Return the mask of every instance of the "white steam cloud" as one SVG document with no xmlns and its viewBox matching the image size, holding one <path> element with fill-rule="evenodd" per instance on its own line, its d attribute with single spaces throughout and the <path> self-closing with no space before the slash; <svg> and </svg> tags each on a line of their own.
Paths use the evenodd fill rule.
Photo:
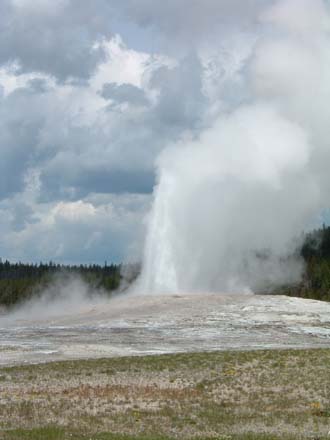
<svg viewBox="0 0 330 440">
<path fill-rule="evenodd" d="M 250 55 L 245 57 L 238 70 L 233 69 L 233 76 L 241 75 L 240 86 L 230 92 L 223 87 L 222 101 L 204 123 L 204 128 L 198 137 L 191 135 L 166 149 L 158 159 L 158 184 L 155 189 L 153 209 L 150 216 L 144 264 L 138 287 L 140 291 L 151 293 L 209 291 L 229 292 L 261 289 L 270 284 L 279 284 L 298 280 L 302 269 L 299 261 L 291 257 L 297 244 L 295 238 L 312 224 L 329 203 L 330 175 L 328 168 L 330 161 L 330 138 L 329 133 L 330 109 L 330 9 L 328 1 L 316 0 L 282 0 L 268 3 L 268 9 L 260 8 L 258 32 L 254 37 Z"/>
<path fill-rule="evenodd" d="M 98 304 L 108 303 L 109 299 L 105 292 L 88 284 L 77 274 L 63 273 L 58 273 L 53 278 L 49 286 L 41 290 L 35 292 L 31 299 L 22 304 L 19 304 L 8 313 L 0 314 L 0 321 L 1 325 L 9 324 L 14 321 L 23 323 L 24 322 L 39 320 L 47 320 L 66 315 L 72 315 L 87 312 Z"/>
</svg>

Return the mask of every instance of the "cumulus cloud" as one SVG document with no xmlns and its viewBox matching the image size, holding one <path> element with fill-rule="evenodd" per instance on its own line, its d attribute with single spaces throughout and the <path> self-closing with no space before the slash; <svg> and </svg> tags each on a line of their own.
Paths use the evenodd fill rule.
<svg viewBox="0 0 330 440">
<path fill-rule="evenodd" d="M 169 140 L 177 139 L 183 131 L 197 127 L 201 120 L 207 101 L 202 92 L 201 63 L 194 57 L 186 58 L 177 66 L 170 66 L 150 57 L 145 69 L 141 69 L 140 87 L 129 82 L 117 83 L 101 83 L 98 71 L 92 87 L 68 85 L 58 86 L 46 79 L 40 78 L 31 79 L 2 98 L 2 130 L 5 135 L 3 153 L 8 149 L 8 156 L 4 162 L 2 197 L 23 189 L 25 171 L 30 167 L 40 169 L 41 193 L 43 199 L 83 197 L 90 192 L 103 192 L 118 193 L 122 192 L 151 193 L 154 181 L 153 160 Z M 109 70 L 110 79 L 113 60 L 101 65 L 99 71 Z M 122 53 L 127 49 L 119 42 Z M 144 54 L 139 62 L 146 64 Z M 127 56 L 131 60 L 131 51 Z M 18 167 L 13 174 L 13 167 Z M 189 73 L 189 81 L 185 78 Z"/>
<path fill-rule="evenodd" d="M 50 260 L 71 263 L 79 262 L 88 263 L 92 261 L 104 262 L 105 260 L 118 262 L 125 261 L 138 261 L 141 256 L 142 241 L 144 234 L 144 224 L 143 219 L 149 207 L 149 197 L 133 195 L 111 196 L 107 195 L 101 198 L 93 193 L 86 199 L 73 202 L 56 202 L 45 204 L 39 204 L 35 202 L 22 202 L 27 197 L 16 197 L 11 203 L 5 202 L 0 203 L 1 220 L 0 227 L 3 232 L 0 242 L 3 255 L 16 260 L 18 255 L 20 259 L 29 261 Z"/>
<path fill-rule="evenodd" d="M 91 258 L 103 261 L 106 254 L 117 260 L 128 256 L 130 248 L 132 255 L 140 255 L 136 243 L 141 244 L 141 234 L 137 232 L 144 230 L 143 217 L 146 213 L 146 203 L 154 185 L 154 159 L 169 141 L 177 140 L 183 131 L 197 129 L 201 122 L 202 111 L 208 103 L 202 92 L 201 63 L 193 56 L 177 63 L 165 57 L 137 53 L 127 48 L 121 40 L 117 39 L 106 45 L 107 57 L 92 76 L 90 85 L 59 84 L 41 73 L 35 76 L 28 74 L 17 77 L 9 70 L 4 70 L 2 80 L 4 91 L 0 103 L 2 138 L 0 142 L 2 160 L 0 201 L 4 220 L 1 226 L 4 236 L 2 243 L 2 255 L 14 258 L 38 259 L 57 258 L 62 261 L 71 261 Z M 131 215 L 131 207 L 127 205 L 124 211 L 120 208 L 121 218 L 118 225 L 107 209 L 98 209 L 96 218 L 78 210 L 82 202 L 88 204 L 91 194 L 108 195 L 123 200 L 127 197 L 135 198 L 140 207 Z M 53 209 L 70 208 L 70 202 L 78 214 L 70 223 L 60 215 L 55 215 Z M 184 75 L 198 68 L 188 83 Z M 46 221 L 49 209 L 53 213 L 54 221 Z M 94 229 L 98 230 L 98 222 L 102 222 L 101 233 L 96 233 Z M 37 247 L 31 245 L 35 241 L 41 244 Z M 88 235 L 89 245 L 85 244 Z M 81 222 L 84 217 L 87 223 Z"/>
<path fill-rule="evenodd" d="M 232 154 L 220 155 L 221 163 L 232 171 L 224 179 L 229 182 L 240 172 L 242 181 L 258 177 L 258 183 L 269 177 L 271 193 L 280 192 L 287 175 L 308 167 L 307 181 L 315 182 L 307 188 L 317 202 L 319 192 L 325 194 L 329 188 L 327 174 L 327 122 L 329 118 L 329 101 L 323 98 L 329 94 L 328 5 L 321 0 L 220 0 L 140 1 L 84 0 L 3 0 L 0 4 L 0 208 L 1 253 L 16 259 L 57 258 L 63 261 L 95 259 L 102 262 L 107 253 L 117 260 L 128 254 L 131 242 L 136 255 L 142 242 L 143 221 L 155 182 L 162 188 L 162 179 L 172 167 L 185 179 L 216 165 L 218 138 L 228 145 L 233 137 Z M 198 156 L 199 164 L 191 174 L 184 164 L 185 160 L 163 159 L 173 150 L 190 151 L 187 166 Z M 286 133 L 278 150 L 271 141 L 272 153 L 263 151 L 266 136 L 276 139 L 278 131 Z M 245 157 L 239 128 L 242 120 L 250 157 Z M 258 131 L 260 127 L 253 124 L 256 118 L 263 122 L 265 130 L 254 137 L 249 130 Z M 204 157 L 196 146 L 199 142 L 210 142 Z M 197 192 L 211 210 L 211 203 L 200 188 Z M 196 183 L 208 186 L 209 182 L 202 174 Z M 291 188 L 302 189 L 298 176 Z M 293 157 L 298 157 L 295 170 L 290 168 Z M 193 218 L 195 213 L 188 202 L 187 210 Z M 126 45 L 125 40 L 136 43 L 133 48 Z M 224 171 L 215 167 L 213 174 Z M 285 148 L 291 142 L 294 149 Z"/>
</svg>

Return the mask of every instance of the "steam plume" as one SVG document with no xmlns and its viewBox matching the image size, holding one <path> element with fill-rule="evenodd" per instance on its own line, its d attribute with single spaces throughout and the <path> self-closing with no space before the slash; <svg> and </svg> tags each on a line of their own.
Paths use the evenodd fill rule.
<svg viewBox="0 0 330 440">
<path fill-rule="evenodd" d="M 260 9 L 258 35 L 254 36 L 250 52 L 240 65 L 241 84 L 228 96 L 225 86 L 217 112 L 204 121 L 204 128 L 198 136 L 192 134 L 163 151 L 158 160 L 158 182 L 154 195 L 154 203 L 150 217 L 143 269 L 138 288 L 145 292 L 241 291 L 262 289 L 266 285 L 298 280 L 302 270 L 299 261 L 290 258 L 296 245 L 294 238 L 316 221 L 321 211 L 328 204 L 330 150 L 328 129 L 330 118 L 330 4 L 321 0 L 282 0 L 267 3 L 269 7 Z"/>
</svg>

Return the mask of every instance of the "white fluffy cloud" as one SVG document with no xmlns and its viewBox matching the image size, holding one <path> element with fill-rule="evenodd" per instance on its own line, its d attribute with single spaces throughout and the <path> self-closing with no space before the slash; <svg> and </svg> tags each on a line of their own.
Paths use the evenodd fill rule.
<svg viewBox="0 0 330 440">
<path fill-rule="evenodd" d="M 2 137 L 0 141 L 0 193 L 3 237 L 1 247 L 3 256 L 28 259 L 53 258 L 70 261 L 90 258 L 104 261 L 107 245 L 109 258 L 117 259 L 139 254 L 137 243 L 141 243 L 141 234 L 146 207 L 154 184 L 154 159 L 169 141 L 178 139 L 182 132 L 198 126 L 206 102 L 201 91 L 202 83 L 198 69 L 187 83 L 184 73 L 200 68 L 199 61 L 192 56 L 179 64 L 165 56 L 143 53 L 128 48 L 117 35 L 113 40 L 100 42 L 104 56 L 87 83 L 63 82 L 59 83 L 43 71 L 18 75 L 14 65 L 3 66 L 0 81 L 3 91 L 0 101 L 0 108 Z M 109 209 L 98 207 L 94 216 L 82 210 L 95 207 L 89 201 L 91 194 L 108 195 L 115 198 L 120 217 L 111 217 Z M 30 251 L 35 240 L 41 244 Z M 122 203 L 128 197 L 136 202 Z M 31 175 L 37 183 L 31 187 Z M 85 248 L 85 258 L 78 252 Z M 67 221 L 71 212 L 72 222 Z M 19 7 L 28 7 L 22 3 Z M 50 210 L 50 217 L 45 213 Z"/>
<path fill-rule="evenodd" d="M 109 195 L 99 196 L 91 193 L 85 200 L 78 200 L 73 202 L 65 201 L 42 204 L 27 199 L 26 195 L 17 196 L 11 201 L 4 201 L 0 203 L 1 220 L 0 225 L 2 232 L 0 243 L 3 255 L 14 260 L 19 258 L 27 261 L 44 260 L 52 260 L 70 263 L 81 262 L 88 263 L 92 261 L 104 262 L 105 260 L 118 262 L 125 261 L 138 261 L 141 257 L 142 244 L 144 233 L 144 217 L 149 207 L 150 197 L 141 195 Z"/>
<path fill-rule="evenodd" d="M 316 185 L 325 194 L 328 189 L 327 169 L 320 171 L 320 163 L 326 164 L 328 146 L 326 142 L 330 100 L 323 99 L 329 92 L 328 5 L 322 0 L 173 0 L 166 1 L 135 0 L 2 0 L 0 4 L 0 233 L 0 254 L 17 259 L 57 258 L 62 261 L 103 260 L 107 255 L 118 260 L 130 253 L 139 255 L 144 221 L 157 175 L 155 164 L 160 154 L 171 145 L 194 145 L 201 138 L 212 145 L 217 143 L 219 130 L 223 139 L 233 136 L 235 156 L 231 162 L 227 156 L 220 159 L 247 178 L 252 167 L 261 180 L 271 177 L 274 188 L 279 187 L 287 166 L 291 166 L 292 157 L 300 156 L 297 165 L 303 167 L 306 162 L 319 181 Z M 240 134 L 225 124 L 226 116 L 233 127 L 243 117 L 245 127 L 252 126 L 255 118 L 264 120 L 265 129 L 258 137 L 260 146 L 248 158 L 243 155 Z M 267 154 L 261 148 L 270 135 L 274 145 L 277 131 L 286 131 L 285 142 Z M 314 155 L 306 145 L 322 145 Z M 305 137 L 307 120 L 311 127 Z M 207 172 L 207 165 L 198 167 Z M 256 106 L 251 105 L 257 95 Z M 275 120 L 271 128 L 268 120 Z"/>
</svg>

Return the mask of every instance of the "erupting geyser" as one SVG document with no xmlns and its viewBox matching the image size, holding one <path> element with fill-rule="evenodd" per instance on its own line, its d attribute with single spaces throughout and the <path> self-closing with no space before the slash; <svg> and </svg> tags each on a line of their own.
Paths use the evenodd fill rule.
<svg viewBox="0 0 330 440">
<path fill-rule="evenodd" d="M 300 261 L 292 257 L 297 244 L 296 239 L 299 233 L 314 223 L 328 202 L 330 150 L 328 125 L 330 120 L 330 6 L 326 0 L 281 0 L 268 3 L 268 8 L 260 10 L 258 27 L 249 51 L 235 54 L 236 65 L 224 79 L 223 95 L 218 100 L 217 110 L 205 116 L 199 135 L 193 133 L 164 150 L 158 161 L 158 183 L 155 189 L 153 208 L 150 217 L 143 270 L 139 283 L 139 290 L 151 293 L 209 291 L 231 292 L 261 289 L 267 285 L 293 281 L 299 278 L 301 271 Z M 225 92 L 230 88 L 235 90 L 234 96 Z"/>
</svg>

